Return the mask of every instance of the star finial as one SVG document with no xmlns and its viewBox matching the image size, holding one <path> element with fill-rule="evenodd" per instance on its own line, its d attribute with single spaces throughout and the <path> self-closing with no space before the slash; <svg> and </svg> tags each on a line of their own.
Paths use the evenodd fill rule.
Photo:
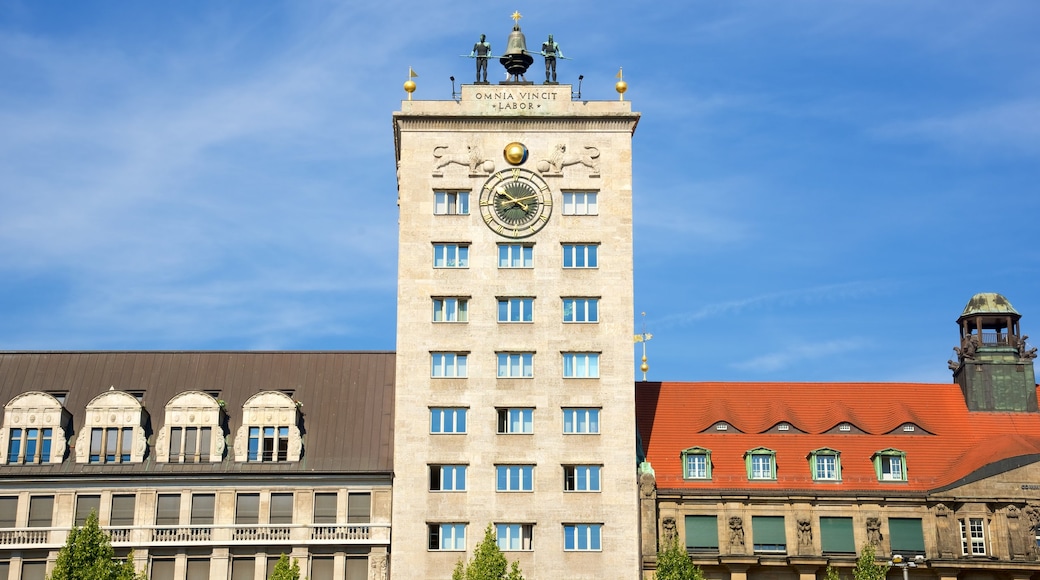
<svg viewBox="0 0 1040 580">
<path fill-rule="evenodd" d="M 515 26 L 519 26 L 519 21 L 522 17 L 521 13 L 518 12 L 520 11 L 514 11 L 514 12 L 511 17 L 514 20 Z"/>
</svg>

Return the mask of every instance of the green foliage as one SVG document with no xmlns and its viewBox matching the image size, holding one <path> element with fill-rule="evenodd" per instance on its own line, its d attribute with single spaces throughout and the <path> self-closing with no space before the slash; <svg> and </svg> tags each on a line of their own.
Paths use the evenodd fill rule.
<svg viewBox="0 0 1040 580">
<path fill-rule="evenodd" d="M 876 551 L 874 545 L 867 543 L 863 548 L 861 554 L 853 571 L 854 580 L 885 580 L 889 565 L 882 563 L 878 563 L 876 557 Z"/>
<path fill-rule="evenodd" d="M 838 570 L 830 566 L 828 566 L 826 570 L 824 580 L 841 580 Z"/>
<path fill-rule="evenodd" d="M 270 580 L 300 580 L 300 568 L 298 562 L 295 558 L 290 562 L 289 558 L 286 554 L 282 553 L 272 572 Z"/>
<path fill-rule="evenodd" d="M 145 573 L 138 573 L 134 567 L 132 551 L 125 561 L 116 561 L 109 536 L 100 528 L 96 512 L 92 512 L 83 527 L 74 527 L 70 532 L 65 545 L 59 551 L 54 568 L 48 580 L 146 580 Z"/>
<path fill-rule="evenodd" d="M 688 555 L 684 547 L 680 545 L 678 539 L 674 538 L 668 542 L 664 550 L 658 553 L 657 563 L 656 580 L 704 580 L 704 576 L 699 566 L 695 565 Z"/>
<path fill-rule="evenodd" d="M 492 525 L 488 523 L 484 538 L 477 547 L 472 558 L 468 564 L 458 561 L 452 575 L 452 580 L 524 580 L 518 562 L 514 561 L 510 566 L 498 546 Z"/>
</svg>

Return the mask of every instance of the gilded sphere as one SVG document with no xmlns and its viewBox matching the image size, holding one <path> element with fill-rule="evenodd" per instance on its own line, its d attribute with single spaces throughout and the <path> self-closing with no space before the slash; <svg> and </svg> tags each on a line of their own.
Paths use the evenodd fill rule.
<svg viewBox="0 0 1040 580">
<path fill-rule="evenodd" d="M 641 372 L 646 373 L 649 369 L 649 365 L 645 362 L 643 362 L 640 367 Z"/>
<path fill-rule="evenodd" d="M 617 92 L 622 94 L 626 92 L 627 90 L 627 84 L 626 82 L 622 80 L 617 82 L 615 87 Z"/>
<path fill-rule="evenodd" d="M 524 144 L 517 142 L 512 142 L 505 146 L 504 153 L 503 152 L 505 160 L 512 165 L 519 165 L 525 162 L 528 156 L 528 150 Z"/>
<path fill-rule="evenodd" d="M 415 91 L 416 87 L 416 83 L 411 80 L 409 80 L 404 83 L 403 87 L 406 92 L 411 93 Z"/>
</svg>

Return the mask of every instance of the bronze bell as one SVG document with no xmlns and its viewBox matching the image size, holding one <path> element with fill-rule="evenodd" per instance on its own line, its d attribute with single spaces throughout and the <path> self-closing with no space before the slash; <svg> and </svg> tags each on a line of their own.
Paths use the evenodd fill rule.
<svg viewBox="0 0 1040 580">
<path fill-rule="evenodd" d="M 500 62 L 506 69 L 511 81 L 519 81 L 533 62 L 533 57 L 527 52 L 525 36 L 520 29 L 519 25 L 515 25 L 507 40 L 505 52 L 500 58 Z"/>
</svg>

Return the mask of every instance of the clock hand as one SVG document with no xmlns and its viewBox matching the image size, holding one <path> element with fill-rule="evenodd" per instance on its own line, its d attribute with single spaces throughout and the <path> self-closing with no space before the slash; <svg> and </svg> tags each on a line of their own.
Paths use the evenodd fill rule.
<svg viewBox="0 0 1040 580">
<path fill-rule="evenodd" d="M 527 206 L 506 192 L 502 186 L 497 186 L 496 191 L 507 198 L 512 202 L 520 207 L 523 211 L 527 212 Z M 529 199 L 527 197 L 520 199 Z M 533 195 L 528 197 L 534 197 Z"/>
</svg>

